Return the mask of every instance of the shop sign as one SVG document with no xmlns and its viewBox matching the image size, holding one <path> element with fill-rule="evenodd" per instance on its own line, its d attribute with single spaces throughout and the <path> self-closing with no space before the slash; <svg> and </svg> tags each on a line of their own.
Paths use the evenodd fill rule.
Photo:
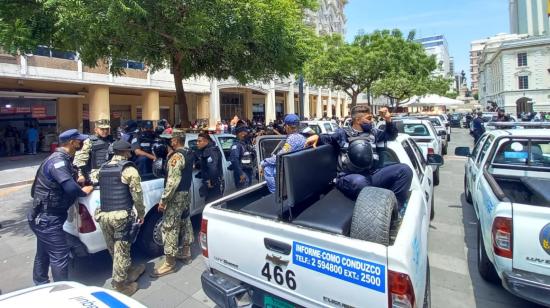
<svg viewBox="0 0 550 308">
<path fill-rule="evenodd" d="M 12 114 L 16 112 L 16 108 L 14 107 L 0 107 L 0 113 L 3 114 Z"/>
<path fill-rule="evenodd" d="M 16 107 L 16 113 L 21 114 L 26 114 L 31 113 L 31 108 L 27 106 L 23 107 Z"/>
<path fill-rule="evenodd" d="M 44 118 L 47 116 L 46 111 L 46 106 L 32 106 L 32 117 L 35 118 Z"/>
</svg>

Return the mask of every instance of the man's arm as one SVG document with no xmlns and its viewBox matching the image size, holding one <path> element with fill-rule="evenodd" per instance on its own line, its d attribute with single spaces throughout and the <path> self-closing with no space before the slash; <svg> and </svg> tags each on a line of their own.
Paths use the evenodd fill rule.
<svg viewBox="0 0 550 308">
<path fill-rule="evenodd" d="M 236 144 L 234 144 L 231 149 L 230 158 L 231 165 L 234 172 L 239 176 L 244 173 L 243 172 L 241 162 L 239 158 L 241 154 L 241 148 Z"/>
<path fill-rule="evenodd" d="M 384 130 L 380 130 L 376 129 L 374 135 L 375 133 L 375 142 L 379 142 L 392 141 L 396 139 L 398 135 L 398 130 L 394 123 L 390 121 L 386 121 L 385 128 Z"/>
<path fill-rule="evenodd" d="M 172 156 L 168 162 L 168 173 L 166 183 L 160 202 L 164 204 L 168 203 L 172 199 L 181 180 L 182 173 L 181 172 L 186 164 L 184 157 L 179 153 L 177 153 Z"/>
<path fill-rule="evenodd" d="M 143 193 L 141 185 L 141 179 L 137 169 L 133 166 L 129 166 L 124 169 L 122 173 L 122 182 L 128 185 L 129 187 L 133 202 L 134 207 L 136 208 L 137 214 L 139 219 L 143 220 L 145 213 L 145 208 L 143 198 Z"/>
<path fill-rule="evenodd" d="M 78 169 L 78 176 L 86 176 L 84 168 L 85 169 L 88 163 L 92 146 L 91 140 L 89 138 L 84 141 L 81 149 L 75 153 L 74 160 L 73 158 L 73 163 Z"/>
<path fill-rule="evenodd" d="M 50 160 L 44 168 L 45 171 L 57 182 L 61 185 L 65 193 L 71 198 L 75 199 L 79 197 L 85 197 L 87 194 L 78 184 L 74 179 L 71 170 L 72 166 L 67 166 L 66 162 L 61 160 L 55 161 Z"/>
</svg>

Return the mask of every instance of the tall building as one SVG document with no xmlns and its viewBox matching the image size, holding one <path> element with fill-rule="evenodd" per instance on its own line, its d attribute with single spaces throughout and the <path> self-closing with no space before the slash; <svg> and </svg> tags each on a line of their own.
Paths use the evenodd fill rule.
<svg viewBox="0 0 550 308">
<path fill-rule="evenodd" d="M 319 9 L 316 11 L 307 10 L 306 15 L 305 22 L 315 28 L 318 35 L 329 35 L 335 33 L 345 34 L 345 26 L 346 20 L 343 9 L 348 0 L 319 0 Z"/>
<path fill-rule="evenodd" d="M 450 57 L 450 75 L 453 76 L 455 75 L 455 66 L 454 57 Z"/>
<path fill-rule="evenodd" d="M 479 59 L 485 46 L 487 39 L 483 39 L 479 40 L 471 41 L 470 58 L 470 66 L 471 86 L 471 90 L 474 95 L 478 93 L 478 89 L 479 67 Z"/>
<path fill-rule="evenodd" d="M 550 27 L 549 23 L 550 9 L 550 1 L 546 0 L 509 0 L 509 7 L 510 32 L 516 34 L 527 34 L 532 36 L 543 35 L 550 35 Z"/>
<path fill-rule="evenodd" d="M 450 76 L 451 69 L 450 64 L 450 58 L 447 40 L 445 38 L 443 35 L 421 38 L 414 41 L 422 44 L 425 50 L 428 55 L 435 55 L 438 67 L 434 72 L 435 75 Z"/>
</svg>

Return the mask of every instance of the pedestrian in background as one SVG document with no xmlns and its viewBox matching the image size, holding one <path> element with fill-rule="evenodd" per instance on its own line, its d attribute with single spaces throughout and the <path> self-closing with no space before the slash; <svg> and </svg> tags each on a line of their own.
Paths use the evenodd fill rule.
<svg viewBox="0 0 550 308">
<path fill-rule="evenodd" d="M 477 117 L 473 120 L 472 124 L 473 128 L 472 132 L 474 139 L 474 143 L 475 145 L 485 131 L 485 129 L 483 123 L 482 112 L 477 112 Z"/>
<path fill-rule="evenodd" d="M 184 148 L 185 142 L 185 133 L 180 130 L 174 130 L 172 134 L 164 134 L 160 137 L 170 139 L 170 146 L 173 150 L 168 156 L 165 175 L 165 187 L 158 206 L 158 211 L 163 213 L 162 231 L 165 259 L 161 266 L 154 270 L 151 277 L 161 277 L 176 271 L 176 258 L 181 259 L 185 265 L 191 263 L 191 251 L 190 246 L 193 241 L 193 232 L 190 217 L 190 204 L 191 204 L 189 192 L 192 180 L 192 156 L 190 152 Z M 180 250 L 179 244 L 180 238 L 183 246 Z"/>
<path fill-rule="evenodd" d="M 26 137 L 28 144 L 28 154 L 35 155 L 37 154 L 37 145 L 39 137 L 39 134 L 37 129 L 36 129 L 34 124 L 30 124 L 26 132 Z"/>
<path fill-rule="evenodd" d="M 73 168 L 71 160 L 77 150 L 82 147 L 82 142 L 89 136 L 81 134 L 75 128 L 59 134 L 59 142 L 61 146 L 42 163 L 38 170 L 31 189 L 31 195 L 33 199 L 33 206 L 26 216 L 31 229 L 37 238 L 37 247 L 33 270 L 33 280 L 36 285 L 50 283 L 48 273 L 50 266 L 54 281 L 68 281 L 68 268 L 70 247 L 66 241 L 63 225 L 67 218 L 67 211 L 77 198 L 86 196 L 93 190 L 93 186 L 80 187 L 76 181 L 76 173 Z"/>
<path fill-rule="evenodd" d="M 130 251 L 133 240 L 132 227 L 136 220 L 133 209 L 137 211 L 137 223 L 141 225 L 144 220 L 145 210 L 141 185 L 141 179 L 137 169 L 134 164 L 128 160 L 131 154 L 131 146 L 128 142 L 120 140 L 113 143 L 114 154 L 111 160 L 99 168 L 100 206 L 96 211 L 94 217 L 100 225 L 109 252 L 113 258 L 112 277 L 112 287 L 117 291 L 129 296 L 135 293 L 139 287 L 136 281 L 145 270 L 145 264 L 132 265 Z"/>
</svg>

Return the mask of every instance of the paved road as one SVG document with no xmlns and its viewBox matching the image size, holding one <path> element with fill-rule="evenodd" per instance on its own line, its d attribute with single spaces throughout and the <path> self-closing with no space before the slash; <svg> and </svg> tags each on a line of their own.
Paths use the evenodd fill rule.
<svg viewBox="0 0 550 308">
<path fill-rule="evenodd" d="M 441 185 L 436 188 L 436 215 L 430 230 L 429 254 L 430 258 L 433 307 L 538 307 L 508 293 L 502 287 L 491 285 L 482 280 L 477 271 L 476 264 L 476 221 L 471 205 L 466 203 L 462 194 L 462 187 L 464 159 L 448 155 L 441 170 Z M 29 185 L 21 187 L 7 188 L 0 190 L 0 224 L 4 225 L 0 232 L 0 289 L 5 293 L 32 285 L 32 264 L 35 248 L 35 239 L 29 229 L 24 217 L 25 210 L 30 206 Z M 191 265 L 181 268 L 177 273 L 158 279 L 153 279 L 143 275 L 139 281 L 141 289 L 133 297 L 150 307 L 214 307 L 213 303 L 207 299 L 200 287 L 200 275 L 204 267 L 196 242 L 193 250 L 194 260 Z M 111 265 L 110 256 L 104 252 L 90 257 L 78 260 L 71 265 L 71 279 L 92 285 L 109 286 Z M 472 142 L 465 130 L 454 129 L 449 154 L 453 154 L 455 145 L 468 145 Z M 155 262 L 138 252 L 134 252 L 135 261 L 147 263 L 147 272 L 151 272 Z M 196 231 L 200 222 L 196 217 L 193 221 Z"/>
</svg>

